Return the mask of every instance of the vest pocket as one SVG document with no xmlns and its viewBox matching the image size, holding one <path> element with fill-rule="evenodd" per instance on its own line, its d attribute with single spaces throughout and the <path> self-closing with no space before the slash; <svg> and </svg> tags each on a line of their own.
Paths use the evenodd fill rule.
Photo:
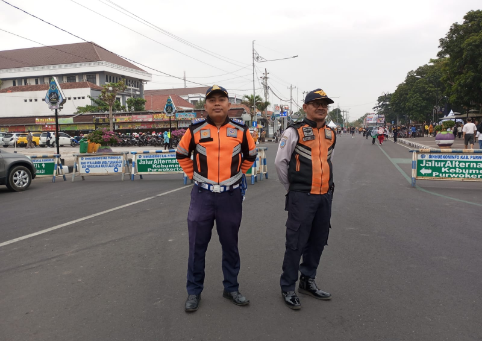
<svg viewBox="0 0 483 341">
<path fill-rule="evenodd" d="M 296 163 L 296 170 L 297 172 L 300 171 L 300 166 L 299 155 L 297 154 L 295 155 Z"/>
</svg>

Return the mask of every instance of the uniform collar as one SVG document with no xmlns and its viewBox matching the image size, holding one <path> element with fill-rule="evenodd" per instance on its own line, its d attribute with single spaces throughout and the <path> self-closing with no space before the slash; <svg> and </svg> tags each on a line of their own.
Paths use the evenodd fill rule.
<svg viewBox="0 0 483 341">
<path fill-rule="evenodd" d="M 310 120 L 306 118 L 304 118 L 304 122 L 313 128 L 317 128 L 317 123 L 314 121 Z M 320 128 L 324 128 L 326 124 L 324 122 L 324 125 Z"/>
<path fill-rule="evenodd" d="M 206 121 L 210 124 L 212 125 L 216 125 L 210 117 L 211 116 L 207 115 Z M 227 115 L 225 120 L 221 126 L 222 126 L 226 125 L 229 121 L 229 119 L 228 115 Z"/>
</svg>

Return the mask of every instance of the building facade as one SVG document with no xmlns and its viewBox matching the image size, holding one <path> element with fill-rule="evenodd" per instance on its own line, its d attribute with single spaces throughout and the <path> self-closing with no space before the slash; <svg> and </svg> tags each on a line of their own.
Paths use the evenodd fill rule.
<svg viewBox="0 0 483 341">
<path fill-rule="evenodd" d="M 135 65 L 91 42 L 12 50 L 0 51 L 0 79 L 2 83 L 0 89 L 0 117 L 13 117 L 39 115 L 49 115 L 49 111 L 43 99 L 45 95 L 44 87 L 48 84 L 51 76 L 56 76 L 67 98 L 63 114 L 73 114 L 78 106 L 90 105 L 91 101 L 88 96 L 96 98 L 100 93 L 100 86 L 110 82 L 117 82 L 124 78 L 127 86 L 126 90 L 117 96 L 122 105 L 126 105 L 127 99 L 131 97 L 144 97 L 144 84 L 152 79 L 152 75 Z M 71 86 L 71 84 L 83 84 L 80 86 Z"/>
</svg>

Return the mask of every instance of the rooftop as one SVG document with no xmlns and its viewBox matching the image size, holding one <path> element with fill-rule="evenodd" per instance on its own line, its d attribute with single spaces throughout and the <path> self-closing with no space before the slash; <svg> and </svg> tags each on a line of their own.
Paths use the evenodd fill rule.
<svg viewBox="0 0 483 341">
<path fill-rule="evenodd" d="M 82 42 L 84 43 L 65 44 L 61 45 L 37 47 L 21 49 L 0 51 L 0 69 L 4 69 L 63 64 L 81 63 L 99 61 L 104 61 L 137 70 L 144 71 L 140 68 L 115 54 L 106 50 L 93 42 Z"/>
</svg>

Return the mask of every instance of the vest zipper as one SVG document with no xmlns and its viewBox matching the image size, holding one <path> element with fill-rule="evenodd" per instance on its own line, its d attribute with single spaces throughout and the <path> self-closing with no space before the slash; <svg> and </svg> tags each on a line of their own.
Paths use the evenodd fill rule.
<svg viewBox="0 0 483 341">
<path fill-rule="evenodd" d="M 219 178 L 220 166 L 220 152 L 221 148 L 220 139 L 220 128 L 218 128 L 218 140 L 219 144 L 218 157 L 218 185 L 220 182 Z"/>
<path fill-rule="evenodd" d="M 322 186 L 323 182 L 323 166 L 321 156 L 321 149 L 320 132 L 320 128 L 318 128 L 319 146 L 319 157 L 321 168 L 321 179 L 320 194 L 322 194 L 321 191 Z M 324 129 L 325 131 L 325 128 Z"/>
</svg>

